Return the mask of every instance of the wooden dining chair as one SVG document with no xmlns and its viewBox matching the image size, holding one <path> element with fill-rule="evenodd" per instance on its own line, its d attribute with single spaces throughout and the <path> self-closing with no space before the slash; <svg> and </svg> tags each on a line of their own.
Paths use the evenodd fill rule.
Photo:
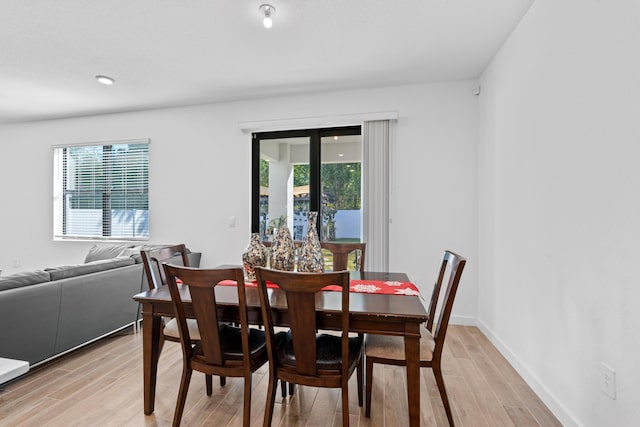
<svg viewBox="0 0 640 427">
<path fill-rule="evenodd" d="M 349 254 L 355 251 L 355 270 L 364 271 L 365 256 L 366 250 L 366 243 L 349 243 L 327 242 L 321 242 L 321 248 L 331 252 L 333 256 L 333 265 L 332 270 L 337 271 L 348 270 L 348 262 Z"/>
<path fill-rule="evenodd" d="M 193 369 L 209 375 L 219 375 L 223 377 L 244 377 L 243 426 L 248 427 L 250 423 L 251 393 L 252 374 L 268 361 L 267 349 L 264 331 L 249 327 L 248 320 L 243 270 L 239 268 L 217 269 L 201 269 L 165 264 L 164 268 L 175 312 L 183 355 L 183 370 L 173 423 L 174 427 L 179 426 L 183 412 Z M 234 326 L 219 322 L 215 288 L 220 282 L 231 279 L 237 283 L 239 318 L 239 326 Z M 194 316 L 200 332 L 200 340 L 192 339 L 181 296 L 188 293 L 191 297 Z M 284 336 L 274 337 L 274 342 L 282 341 Z M 182 282 L 183 286 L 178 286 L 178 278 Z"/>
<path fill-rule="evenodd" d="M 466 259 L 457 254 L 450 251 L 445 251 L 437 281 L 435 283 L 428 312 L 429 317 L 427 323 L 420 328 L 421 337 L 420 342 L 420 366 L 432 368 L 450 426 L 454 426 L 452 413 L 445 387 L 441 366 L 443 346 L 454 300 L 462 273 L 466 263 Z M 367 334 L 365 346 L 366 372 L 366 400 L 365 415 L 370 418 L 373 374 L 373 363 L 406 366 L 404 340 L 400 337 Z M 440 293 L 443 288 L 445 292 L 443 303 L 444 305 L 439 314 L 438 321 L 434 323 Z M 446 287 L 442 287 L 446 282 Z"/>
<path fill-rule="evenodd" d="M 320 242 L 321 248 L 329 251 L 332 255 L 332 271 L 339 271 L 348 270 L 348 263 L 349 255 L 354 252 L 354 266 L 356 271 L 364 271 L 364 267 L 366 250 L 366 243 L 350 243 L 328 242 Z M 287 388 L 286 384 L 283 380 L 281 389 L 283 398 L 287 397 Z M 288 386 L 288 394 L 293 395 L 295 391 L 295 385 L 291 383 Z M 302 242 L 298 241 L 294 241 L 295 248 L 299 248 Z M 270 241 L 267 246 L 270 247 Z M 364 335 L 360 334 L 361 338 Z"/>
<path fill-rule="evenodd" d="M 349 426 L 348 381 L 354 371 L 357 370 L 359 406 L 362 406 L 362 369 L 363 339 L 359 337 L 350 338 L 348 334 L 349 328 L 349 273 L 345 271 L 328 273 L 299 273 L 278 271 L 257 267 L 256 272 L 263 321 L 265 326 L 266 342 L 270 365 L 268 392 L 264 420 L 264 427 L 270 426 L 273 414 L 277 381 L 285 381 L 289 383 L 317 387 L 342 388 L 342 402 L 343 426 Z M 341 311 L 341 336 L 317 334 L 316 300 L 320 291 L 327 285 L 337 285 L 342 288 L 340 297 L 341 303 L 336 309 Z M 275 339 L 272 306 L 267 289 L 267 282 L 274 282 L 285 293 L 286 307 L 291 330 L 287 332 L 284 342 L 279 345 Z"/>
<path fill-rule="evenodd" d="M 341 243 L 337 242 L 325 242 L 321 242 L 321 248 L 331 252 L 333 257 L 332 264 L 332 270 L 335 271 L 349 270 L 349 266 L 348 263 L 350 254 L 354 253 L 354 271 L 364 271 L 366 248 L 366 243 L 360 242 Z"/>
<path fill-rule="evenodd" d="M 162 265 L 168 262 L 175 264 L 181 263 L 184 266 L 190 266 L 187 249 L 184 243 L 165 247 L 140 251 L 150 291 L 167 284 L 166 276 Z M 177 321 L 173 318 L 163 318 L 164 325 L 159 346 L 159 355 L 161 351 L 165 340 L 175 342 L 180 342 Z M 200 336 L 196 320 L 188 318 L 187 323 L 190 329 L 190 335 L 193 340 L 199 340 Z M 208 396 L 211 396 L 213 391 L 211 375 L 206 375 L 206 391 Z M 221 376 L 219 385 L 224 386 L 227 381 Z"/>
</svg>

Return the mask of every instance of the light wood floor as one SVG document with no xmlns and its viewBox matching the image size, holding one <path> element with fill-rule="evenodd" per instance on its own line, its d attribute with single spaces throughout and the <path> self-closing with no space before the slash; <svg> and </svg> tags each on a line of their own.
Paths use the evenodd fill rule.
<svg viewBox="0 0 640 427">
<path fill-rule="evenodd" d="M 22 378 L 0 386 L 0 426 L 171 426 L 181 371 L 181 354 L 177 343 L 166 342 L 159 362 L 157 393 L 154 415 L 143 415 L 142 368 L 142 336 L 128 331 L 99 342 L 32 371 Z M 457 426 L 562 426 L 558 421 L 481 332 L 476 327 L 450 326 L 445 348 L 444 375 Z M 363 409 L 358 408 L 355 375 L 351 379 L 349 395 L 352 426 L 407 426 L 406 378 L 402 367 L 375 365 L 371 418 L 365 418 Z M 223 389 L 214 378 L 214 395 L 206 397 L 204 375 L 194 372 L 182 422 L 182 426 L 242 426 L 242 380 L 229 378 Z M 295 395 L 282 401 L 279 388 L 273 426 L 341 426 L 340 390 L 335 389 L 320 389 L 297 386 Z M 431 369 L 422 368 L 421 372 L 422 426 L 447 426 L 447 421 Z M 267 383 L 267 365 L 253 376 L 252 426 L 262 425 Z"/>
</svg>

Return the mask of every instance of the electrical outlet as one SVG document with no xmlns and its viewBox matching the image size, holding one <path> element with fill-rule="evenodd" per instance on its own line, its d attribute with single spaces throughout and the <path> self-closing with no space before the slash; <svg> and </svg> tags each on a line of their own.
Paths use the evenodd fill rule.
<svg viewBox="0 0 640 427">
<path fill-rule="evenodd" d="M 600 382 L 601 390 L 608 396 L 612 399 L 616 400 L 616 374 L 614 369 L 603 362 L 600 362 Z"/>
<path fill-rule="evenodd" d="M 19 258 L 15 258 L 13 261 L 13 267 L 15 268 L 19 268 L 21 263 Z"/>
</svg>

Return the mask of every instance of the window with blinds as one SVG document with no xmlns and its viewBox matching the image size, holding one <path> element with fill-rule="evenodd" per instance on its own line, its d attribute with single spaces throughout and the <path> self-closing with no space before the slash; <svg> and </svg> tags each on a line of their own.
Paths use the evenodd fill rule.
<svg viewBox="0 0 640 427">
<path fill-rule="evenodd" d="M 149 181 L 148 166 L 149 140 L 124 141 L 95 143 L 54 147 L 54 239 L 147 240 L 149 235 L 148 210 L 148 187 Z"/>
</svg>

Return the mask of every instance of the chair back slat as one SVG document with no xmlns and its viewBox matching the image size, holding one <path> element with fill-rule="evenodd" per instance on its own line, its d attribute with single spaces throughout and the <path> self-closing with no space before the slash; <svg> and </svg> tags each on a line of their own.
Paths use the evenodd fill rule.
<svg viewBox="0 0 640 427">
<path fill-rule="evenodd" d="M 450 318 L 455 297 L 463 270 L 466 264 L 465 258 L 451 251 L 445 251 L 440 273 L 440 281 L 442 285 L 446 285 L 443 303 L 444 305 L 441 310 L 435 327 L 435 331 L 432 331 L 435 341 L 435 347 L 433 355 L 434 359 L 442 357 L 441 356 L 444 345 L 444 341 Z M 432 297 L 432 304 L 435 304 Z"/>
<path fill-rule="evenodd" d="M 215 283 L 198 283 L 186 277 L 182 279 L 187 285 L 191 295 L 194 314 L 196 318 L 201 337 L 201 344 L 205 361 L 210 364 L 222 365 L 224 361 L 221 349 L 221 339 L 218 324 L 217 308 L 214 287 Z"/>
<path fill-rule="evenodd" d="M 287 306 L 296 308 L 289 310 L 293 348 L 296 358 L 297 371 L 302 374 L 314 376 L 317 375 L 316 350 L 316 339 L 308 340 L 310 336 L 315 336 L 317 329 L 316 325 L 315 306 L 315 294 L 307 292 L 301 292 L 291 291 L 287 293 Z"/>
<path fill-rule="evenodd" d="M 430 301 L 428 312 L 428 318 L 426 326 L 427 330 L 431 332 L 433 331 L 433 325 L 435 320 L 436 314 L 436 310 L 441 290 L 443 280 L 445 273 L 447 269 L 448 262 L 448 258 L 445 253 L 445 255 L 443 258 L 438 276 L 435 284 L 434 285 L 432 295 Z"/>
</svg>

